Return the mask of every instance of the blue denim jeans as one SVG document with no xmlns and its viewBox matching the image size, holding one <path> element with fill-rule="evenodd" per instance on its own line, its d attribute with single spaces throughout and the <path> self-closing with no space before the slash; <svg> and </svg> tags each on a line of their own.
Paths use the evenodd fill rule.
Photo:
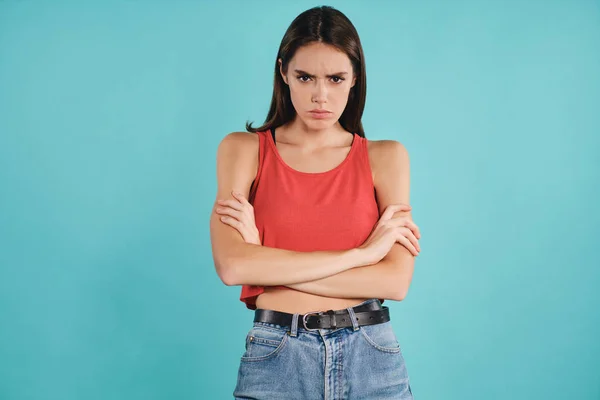
<svg viewBox="0 0 600 400">
<path fill-rule="evenodd" d="M 237 383 L 233 395 L 235 399 L 274 400 L 297 400 L 413 399 L 409 378 L 401 350 L 390 321 L 374 325 L 358 326 L 355 320 L 353 308 L 348 308 L 354 326 L 334 329 L 321 329 L 310 331 L 303 328 L 302 321 L 295 315 L 291 327 L 255 321 L 246 338 L 246 347 L 239 366 Z M 380 301 L 377 299 L 370 299 L 360 304 Z"/>
</svg>

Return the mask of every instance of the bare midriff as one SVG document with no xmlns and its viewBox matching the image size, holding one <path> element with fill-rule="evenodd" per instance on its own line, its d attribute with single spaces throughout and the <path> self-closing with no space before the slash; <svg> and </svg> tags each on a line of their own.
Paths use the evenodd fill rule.
<svg viewBox="0 0 600 400">
<path fill-rule="evenodd" d="M 367 300 L 366 298 L 340 298 L 326 297 L 307 293 L 291 289 L 279 289 L 272 287 L 265 287 L 265 291 L 257 297 L 256 302 L 257 308 L 274 310 L 290 313 L 297 313 L 304 314 L 309 312 L 318 311 L 336 310 L 348 308 Z"/>
</svg>

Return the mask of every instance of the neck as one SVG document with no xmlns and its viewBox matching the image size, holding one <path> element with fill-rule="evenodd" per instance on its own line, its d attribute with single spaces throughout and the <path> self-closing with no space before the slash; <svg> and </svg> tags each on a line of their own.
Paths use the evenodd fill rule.
<svg viewBox="0 0 600 400">
<path fill-rule="evenodd" d="M 338 121 L 332 126 L 321 129 L 315 129 L 307 125 L 301 119 L 297 118 L 292 121 L 277 128 L 276 133 L 277 141 L 283 143 L 295 145 L 306 149 L 310 149 L 322 147 L 335 147 L 347 145 L 350 134 L 344 129 Z"/>
</svg>

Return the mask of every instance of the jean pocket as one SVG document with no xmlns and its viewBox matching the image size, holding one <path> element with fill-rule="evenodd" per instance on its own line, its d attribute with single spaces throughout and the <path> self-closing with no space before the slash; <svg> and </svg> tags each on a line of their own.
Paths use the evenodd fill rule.
<svg viewBox="0 0 600 400">
<path fill-rule="evenodd" d="M 359 330 L 368 344 L 379 351 L 390 353 L 397 353 L 401 351 L 400 346 L 390 321 L 378 324 L 360 326 Z"/>
<path fill-rule="evenodd" d="M 251 328 L 246 337 L 245 351 L 240 361 L 262 361 L 270 359 L 278 354 L 286 345 L 289 336 L 285 330 L 277 329 L 255 325 Z"/>
</svg>

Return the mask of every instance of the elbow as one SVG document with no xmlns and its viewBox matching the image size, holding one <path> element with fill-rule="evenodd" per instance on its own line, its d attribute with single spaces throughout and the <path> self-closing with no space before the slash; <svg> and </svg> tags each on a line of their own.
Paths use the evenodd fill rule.
<svg viewBox="0 0 600 400">
<path fill-rule="evenodd" d="M 405 298 L 408 292 L 408 289 L 403 287 L 400 288 L 403 290 L 399 291 L 397 290 L 393 299 L 393 300 L 398 301 L 403 301 Z"/>
<path fill-rule="evenodd" d="M 404 286 L 404 284 L 400 283 L 396 280 L 395 282 L 394 280 L 394 287 L 389 291 L 391 292 L 388 298 L 395 301 L 400 301 L 404 300 L 407 294 L 408 290 L 409 289 Z"/>
<path fill-rule="evenodd" d="M 406 264 L 401 267 L 395 268 L 394 272 L 393 277 L 389 280 L 392 286 L 390 289 L 391 300 L 403 301 L 407 296 L 412 279 L 413 273 L 413 265 L 412 261 L 410 264 Z"/>
<path fill-rule="evenodd" d="M 215 265 L 218 277 L 226 286 L 234 286 L 238 284 L 235 277 L 235 272 L 232 267 L 233 263 L 223 260 L 215 260 Z"/>
<path fill-rule="evenodd" d="M 228 271 L 223 271 L 219 276 L 222 282 L 227 286 L 234 286 L 236 285 L 231 273 Z"/>
<path fill-rule="evenodd" d="M 401 301 L 405 298 L 407 290 L 405 286 L 404 282 L 399 273 L 393 273 L 395 274 L 385 281 L 388 283 L 385 286 L 386 290 L 385 291 L 385 298 L 396 301 Z"/>
<path fill-rule="evenodd" d="M 394 284 L 394 288 L 392 291 L 393 296 L 394 296 L 393 300 L 400 301 L 404 300 L 408 294 L 409 289 L 412 279 L 412 272 L 407 273 L 398 273 L 395 280 L 393 280 Z"/>
<path fill-rule="evenodd" d="M 241 285 L 239 270 L 244 270 L 239 268 L 241 262 L 244 258 L 243 247 L 248 244 L 242 243 L 241 247 L 232 246 L 228 248 L 226 252 L 221 252 L 220 254 L 216 254 L 213 252 L 217 274 L 223 283 L 228 286 L 232 286 Z"/>
<path fill-rule="evenodd" d="M 409 287 L 411 283 L 414 270 L 415 256 L 405 247 L 399 245 L 395 248 L 391 248 L 393 253 L 387 256 L 388 267 L 387 271 L 389 272 L 384 279 L 387 284 L 389 297 L 392 300 L 401 301 L 405 299 L 408 293 Z"/>
</svg>

